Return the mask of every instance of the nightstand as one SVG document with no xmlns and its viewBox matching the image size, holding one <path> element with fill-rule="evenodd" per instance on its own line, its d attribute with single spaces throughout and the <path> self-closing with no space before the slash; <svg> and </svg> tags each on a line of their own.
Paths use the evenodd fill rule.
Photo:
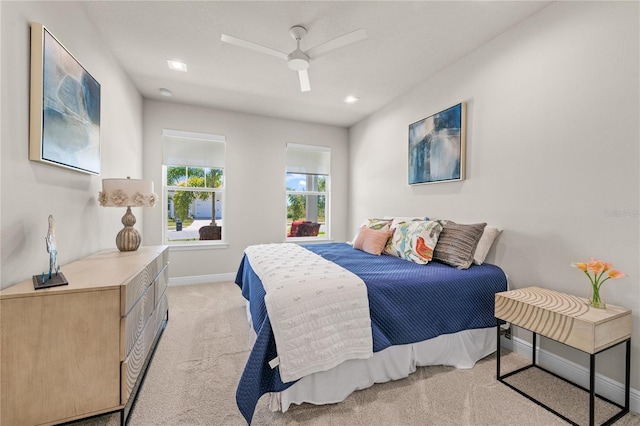
<svg viewBox="0 0 640 426">
<path fill-rule="evenodd" d="M 536 340 L 537 334 L 590 354 L 589 370 L 590 380 L 589 395 L 589 424 L 594 426 L 594 402 L 596 396 L 618 407 L 622 410 L 602 424 L 611 424 L 629 412 L 630 386 L 631 310 L 608 304 L 606 309 L 597 309 L 589 306 L 586 299 L 571 295 L 539 287 L 529 287 L 495 294 L 495 316 L 499 325 L 503 321 L 533 332 L 532 348 L 532 364 L 505 374 L 500 373 L 500 329 L 498 325 L 497 360 L 497 380 L 508 386 L 572 424 L 576 423 L 503 380 L 532 367 L 538 368 L 559 377 L 555 374 L 536 364 Z M 596 355 L 620 344 L 626 344 L 625 395 L 624 407 L 595 393 L 595 365 Z"/>
</svg>

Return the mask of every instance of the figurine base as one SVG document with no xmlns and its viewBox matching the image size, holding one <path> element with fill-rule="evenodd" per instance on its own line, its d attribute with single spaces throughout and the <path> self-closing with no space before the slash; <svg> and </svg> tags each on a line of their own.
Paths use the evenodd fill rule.
<svg viewBox="0 0 640 426">
<path fill-rule="evenodd" d="M 64 285 L 68 285 L 68 282 L 62 273 L 58 271 L 58 273 L 54 275 L 49 279 L 43 282 L 42 275 L 34 275 L 33 277 L 34 289 L 40 289 Z M 48 273 L 46 273 L 45 276 L 48 276 Z"/>
</svg>

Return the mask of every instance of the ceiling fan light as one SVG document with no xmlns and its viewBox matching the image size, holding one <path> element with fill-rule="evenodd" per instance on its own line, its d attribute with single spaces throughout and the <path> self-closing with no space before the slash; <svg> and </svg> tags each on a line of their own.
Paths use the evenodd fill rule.
<svg viewBox="0 0 640 426">
<path fill-rule="evenodd" d="M 309 68 L 309 57 L 305 53 L 298 49 L 297 49 L 288 56 L 288 65 L 290 69 L 298 71 L 305 70 Z"/>
<path fill-rule="evenodd" d="M 291 59 L 293 60 L 289 60 L 288 65 L 290 69 L 298 71 L 308 69 L 309 65 L 309 62 L 303 59 Z"/>
</svg>

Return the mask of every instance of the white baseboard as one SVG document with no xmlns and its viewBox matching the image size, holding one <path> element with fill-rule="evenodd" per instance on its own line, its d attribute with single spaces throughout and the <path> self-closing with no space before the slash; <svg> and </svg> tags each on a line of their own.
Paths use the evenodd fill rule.
<svg viewBox="0 0 640 426">
<path fill-rule="evenodd" d="M 236 273 L 226 273 L 222 274 L 214 274 L 194 276 L 174 277 L 169 279 L 169 286 L 178 286 L 209 283 L 214 282 L 232 281 L 235 280 Z"/>
<path fill-rule="evenodd" d="M 585 388 L 589 388 L 589 369 L 538 347 L 536 354 L 537 363 L 549 370 L 555 372 L 565 378 Z M 595 382 L 596 392 L 601 395 L 613 401 L 624 404 L 624 385 L 605 376 L 596 373 Z M 529 359 L 532 359 L 532 344 L 524 340 L 517 338 L 512 335 L 511 340 L 501 336 L 501 346 L 519 354 Z M 640 391 L 630 388 L 630 411 L 640 414 Z"/>
</svg>

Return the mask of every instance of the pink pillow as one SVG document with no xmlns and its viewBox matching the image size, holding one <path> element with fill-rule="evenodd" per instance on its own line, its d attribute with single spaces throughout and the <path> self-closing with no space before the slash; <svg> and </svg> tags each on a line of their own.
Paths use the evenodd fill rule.
<svg viewBox="0 0 640 426">
<path fill-rule="evenodd" d="M 360 231 L 353 243 L 353 247 L 356 249 L 361 250 L 374 255 L 380 255 L 382 252 L 391 233 L 389 229 L 389 225 L 386 225 L 380 229 L 376 230 L 369 228 L 366 225 L 361 227 Z"/>
</svg>

